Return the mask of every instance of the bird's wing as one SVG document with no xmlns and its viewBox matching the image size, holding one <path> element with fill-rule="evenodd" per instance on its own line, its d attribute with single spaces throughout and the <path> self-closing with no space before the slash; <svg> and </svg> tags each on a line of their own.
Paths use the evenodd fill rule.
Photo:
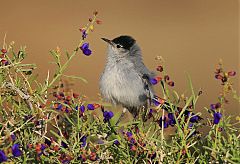
<svg viewBox="0 0 240 164">
<path fill-rule="evenodd" d="M 149 71 L 147 67 L 144 64 L 142 60 L 142 56 L 141 53 L 140 48 L 133 48 L 130 54 L 133 54 L 128 56 L 129 60 L 130 59 L 134 66 L 134 68 L 138 73 L 140 77 L 143 81 L 144 85 L 145 88 L 147 93 L 149 93 L 148 95 L 149 99 L 154 97 L 154 92 L 152 88 L 152 84 L 150 83 L 149 79 L 154 77 L 156 75 L 153 72 Z M 135 46 L 137 46 L 136 44 Z"/>
<path fill-rule="evenodd" d="M 154 97 L 154 92 L 152 86 L 152 84 L 150 82 L 150 78 L 152 78 L 156 75 L 154 73 L 149 71 L 148 69 L 140 59 L 138 62 L 134 62 L 135 69 L 137 70 L 140 77 L 143 81 L 145 90 L 146 90 L 147 95 L 148 93 L 148 98 L 151 99 Z"/>
</svg>

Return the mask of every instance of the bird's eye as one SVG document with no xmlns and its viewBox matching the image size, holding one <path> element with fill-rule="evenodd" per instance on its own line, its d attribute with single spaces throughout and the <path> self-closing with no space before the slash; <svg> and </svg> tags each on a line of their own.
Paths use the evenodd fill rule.
<svg viewBox="0 0 240 164">
<path fill-rule="evenodd" d="M 117 47 L 118 48 L 122 48 L 122 45 L 117 44 L 116 48 Z"/>
</svg>

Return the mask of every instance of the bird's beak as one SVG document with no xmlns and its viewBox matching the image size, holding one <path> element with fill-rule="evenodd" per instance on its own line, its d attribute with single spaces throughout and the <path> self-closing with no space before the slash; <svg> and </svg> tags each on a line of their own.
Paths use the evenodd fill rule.
<svg viewBox="0 0 240 164">
<path fill-rule="evenodd" d="M 103 40 L 108 43 L 108 44 L 113 45 L 113 42 L 111 40 L 104 38 L 100 38 Z"/>
</svg>

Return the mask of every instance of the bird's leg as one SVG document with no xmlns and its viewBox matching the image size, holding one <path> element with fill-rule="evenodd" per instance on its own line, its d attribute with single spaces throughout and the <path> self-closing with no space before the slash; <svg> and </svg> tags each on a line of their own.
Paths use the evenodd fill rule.
<svg viewBox="0 0 240 164">
<path fill-rule="evenodd" d="M 122 112 L 118 120 L 115 125 L 118 125 L 121 120 L 126 112 L 127 110 L 128 109 L 124 107 Z"/>
<path fill-rule="evenodd" d="M 143 111 L 142 119 L 144 123 L 145 122 L 147 121 L 147 111 L 148 107 L 147 109 L 144 105 L 142 109 Z"/>
</svg>

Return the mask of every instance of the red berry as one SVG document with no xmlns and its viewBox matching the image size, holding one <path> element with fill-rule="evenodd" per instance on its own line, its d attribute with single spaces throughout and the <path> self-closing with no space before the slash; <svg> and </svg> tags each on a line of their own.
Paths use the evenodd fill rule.
<svg viewBox="0 0 240 164">
<path fill-rule="evenodd" d="M 38 142 L 35 146 L 35 150 L 38 152 L 41 151 L 41 144 L 39 143 Z"/>
<path fill-rule="evenodd" d="M 7 50 L 6 49 L 2 49 L 1 52 L 5 54 L 6 52 L 7 54 Z"/>
<path fill-rule="evenodd" d="M 157 67 L 157 71 L 162 72 L 163 70 L 163 65 L 162 67 L 161 65 Z"/>
<path fill-rule="evenodd" d="M 165 75 L 164 78 L 165 81 L 167 81 L 171 78 L 167 75 Z"/>
<path fill-rule="evenodd" d="M 131 148 L 132 151 L 136 151 L 137 149 L 135 145 L 134 144 Z"/>
<path fill-rule="evenodd" d="M 87 159 L 86 155 L 84 154 L 82 154 L 81 157 L 82 161 L 86 161 Z"/>
<path fill-rule="evenodd" d="M 59 146 L 57 145 L 56 144 L 53 148 L 54 151 L 58 151 L 59 150 Z"/>
<path fill-rule="evenodd" d="M 234 71 L 229 71 L 228 74 L 230 76 L 235 76 L 236 74 L 236 72 Z"/>
<path fill-rule="evenodd" d="M 0 54 L 0 58 L 4 58 L 5 56 L 5 54 Z"/>
<path fill-rule="evenodd" d="M 96 16 L 98 13 L 98 11 L 94 11 L 93 14 Z"/>
<path fill-rule="evenodd" d="M 100 20 L 96 20 L 97 25 L 98 24 L 102 24 L 102 21 Z"/>
<path fill-rule="evenodd" d="M 158 76 L 159 77 L 155 77 L 155 78 L 157 81 L 158 82 L 162 80 L 162 78 Z"/>
<path fill-rule="evenodd" d="M 101 107 L 101 105 L 99 104 L 92 104 L 94 105 L 94 109 Z"/>
<path fill-rule="evenodd" d="M 219 132 L 222 132 L 223 130 L 222 126 L 221 128 L 220 126 L 218 129 Z"/>
<path fill-rule="evenodd" d="M 80 28 L 79 31 L 81 32 L 85 31 L 85 28 Z"/>
<path fill-rule="evenodd" d="M 79 96 L 79 94 L 75 93 L 73 93 L 73 97 L 75 98 L 78 98 Z"/>
<path fill-rule="evenodd" d="M 4 59 L 2 59 L 1 62 L 2 64 L 7 65 L 8 65 L 8 61 Z"/>
<path fill-rule="evenodd" d="M 68 101 L 72 100 L 71 99 L 71 96 L 67 96 L 66 99 Z"/>
<path fill-rule="evenodd" d="M 182 151 L 182 155 L 185 155 L 186 153 L 186 149 L 183 149 Z"/>
<path fill-rule="evenodd" d="M 97 158 L 97 156 L 95 152 L 91 152 L 90 156 L 90 160 L 95 161 Z"/>
<path fill-rule="evenodd" d="M 169 86 L 173 87 L 174 86 L 174 82 L 173 81 L 169 81 L 168 84 Z"/>
<path fill-rule="evenodd" d="M 217 109 L 221 107 L 221 103 L 219 102 L 215 104 L 215 108 Z"/>
<path fill-rule="evenodd" d="M 219 74 L 216 74 L 215 77 L 217 79 L 223 79 L 223 76 Z"/>
<path fill-rule="evenodd" d="M 161 98 L 158 98 L 158 100 L 160 104 L 164 104 L 165 102 L 165 100 Z"/>
<path fill-rule="evenodd" d="M 43 108 L 47 106 L 45 104 L 41 104 L 39 107 L 39 108 Z"/>
<path fill-rule="evenodd" d="M 31 144 L 27 144 L 27 148 L 30 149 L 34 146 Z"/>
</svg>

